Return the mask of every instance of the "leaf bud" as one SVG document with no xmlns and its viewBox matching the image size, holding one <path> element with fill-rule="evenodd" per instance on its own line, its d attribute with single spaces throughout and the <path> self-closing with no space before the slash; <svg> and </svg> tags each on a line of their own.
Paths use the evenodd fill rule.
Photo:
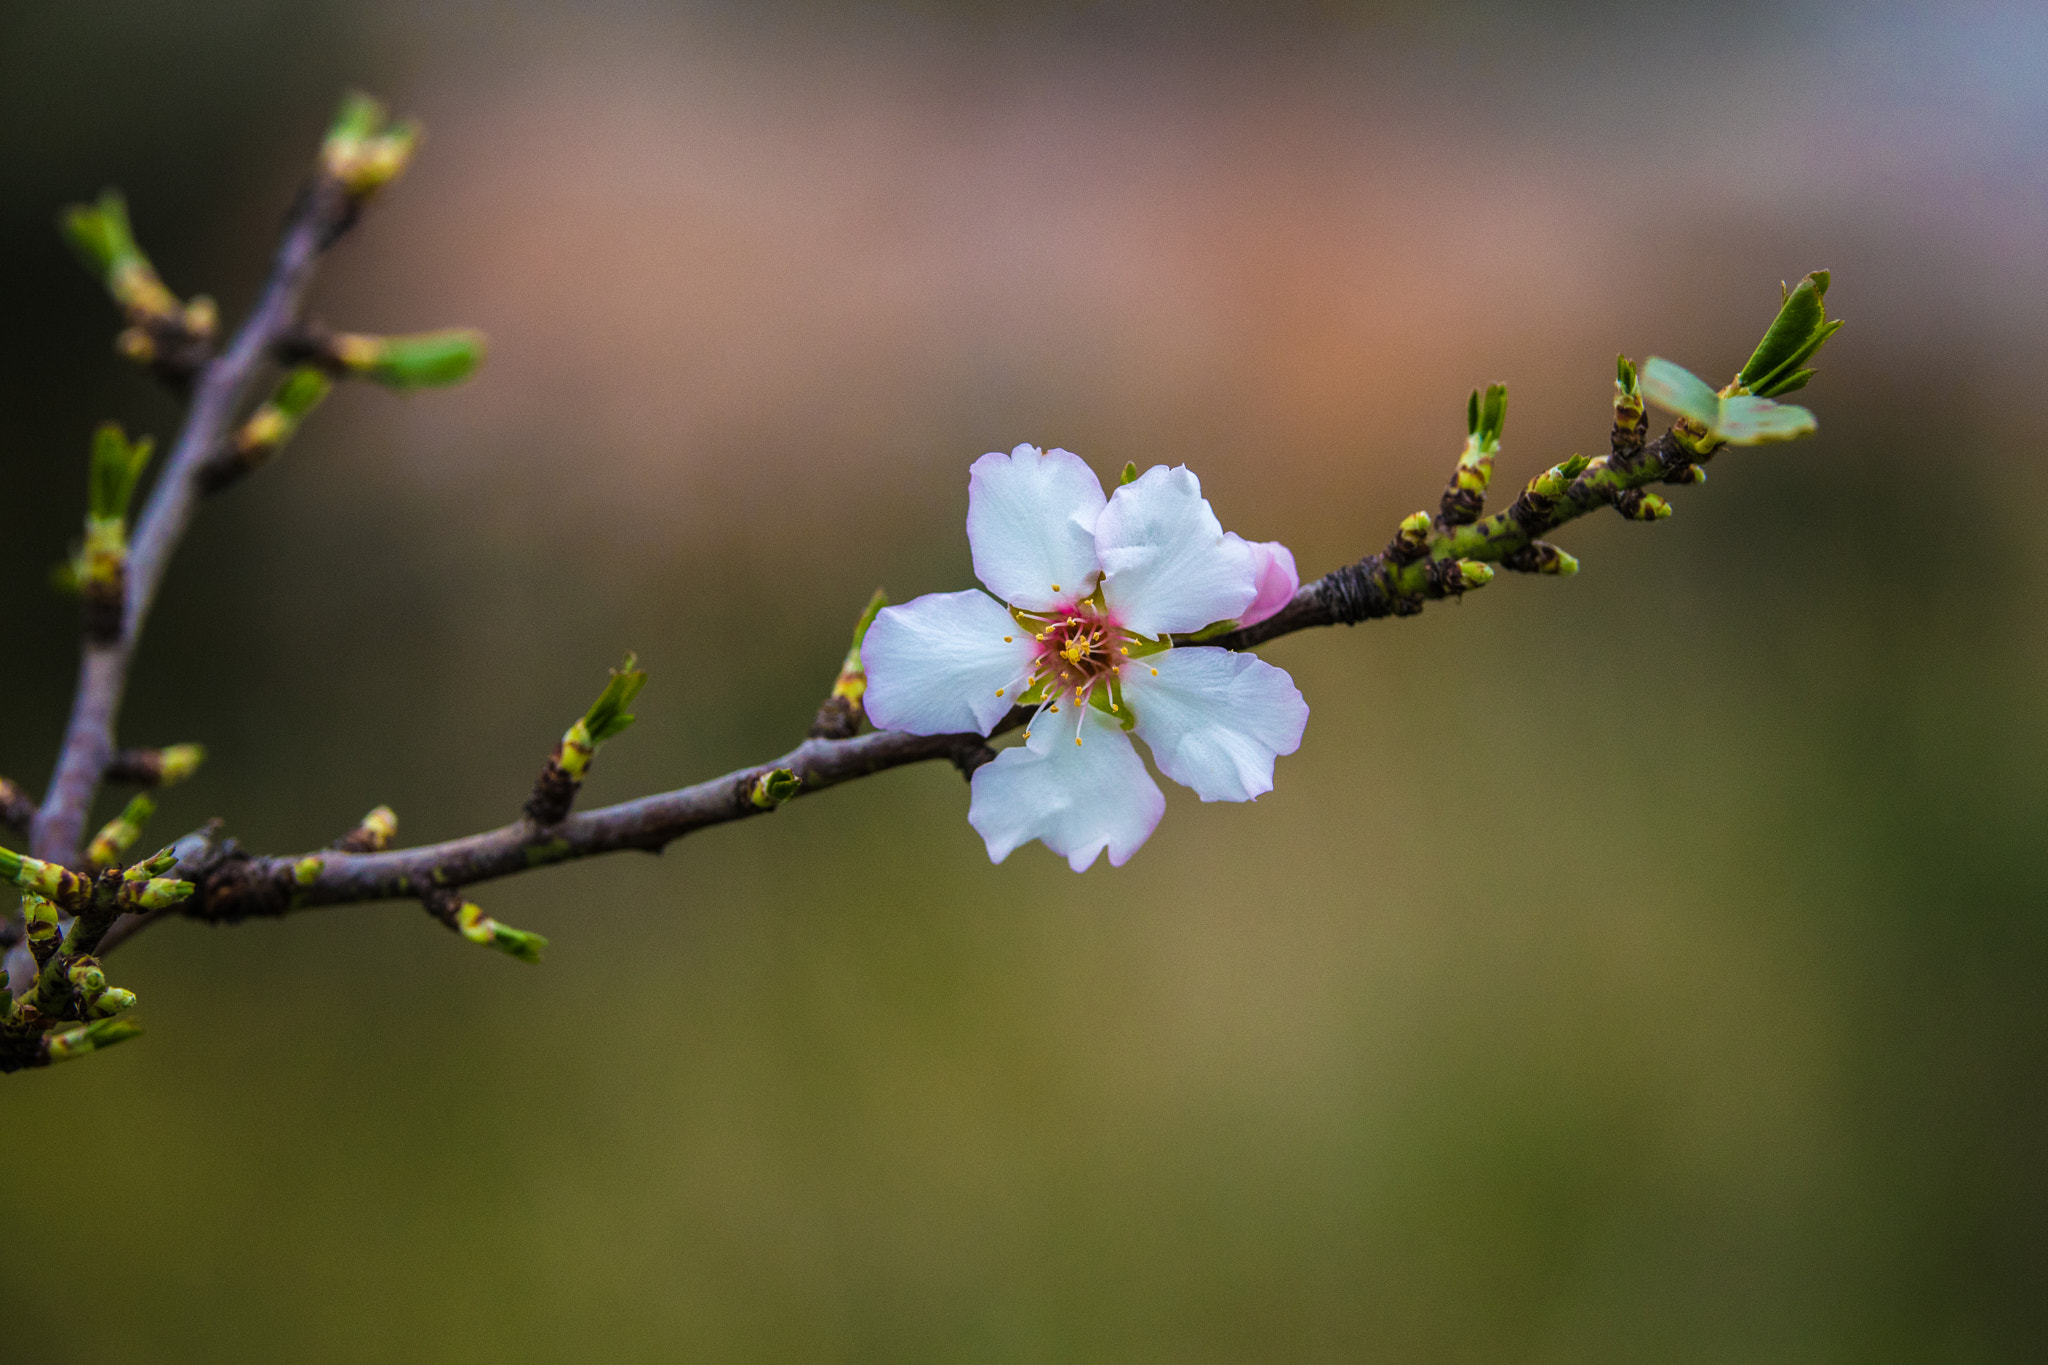
<svg viewBox="0 0 2048 1365">
<path fill-rule="evenodd" d="M 504 925 L 492 918 L 473 902 L 464 901 L 457 910 L 454 926 L 461 935 L 475 943 L 493 948 L 528 963 L 538 964 L 548 941 L 544 936 Z"/>
<path fill-rule="evenodd" d="M 759 775 L 750 786 L 749 799 L 755 807 L 765 810 L 773 810 L 793 799 L 802 789 L 802 779 L 790 769 L 778 768 Z"/>
<path fill-rule="evenodd" d="M 402 390 L 453 384 L 469 377 L 481 362 L 486 344 L 481 331 L 459 328 L 404 335 L 382 336 L 340 333 L 327 342 L 327 351 L 343 370 Z"/>
<path fill-rule="evenodd" d="M 47 1036 L 46 1042 L 48 1057 L 52 1064 L 77 1058 L 138 1036 L 143 1032 L 140 1026 L 124 1020 L 102 1019 Z"/>
<path fill-rule="evenodd" d="M 119 864 L 121 857 L 139 838 L 143 827 L 156 811 L 155 803 L 147 794 L 139 794 L 131 799 L 120 815 L 107 823 L 90 841 L 87 852 L 88 864 L 97 869 L 110 868 Z"/>
<path fill-rule="evenodd" d="M 322 169 L 356 199 L 366 198 L 405 170 L 416 148 L 421 132 L 416 124 L 407 122 L 386 126 L 387 110 L 378 100 L 357 91 L 346 96 L 324 142 L 320 162 Z"/>
<path fill-rule="evenodd" d="M 97 996 L 88 1006 L 88 1013 L 97 1018 L 110 1018 L 133 1008 L 137 1002 L 137 997 L 133 992 L 123 988 L 109 987 Z"/>
<path fill-rule="evenodd" d="M 196 886 L 193 882 L 163 877 L 153 877 L 140 883 L 128 883 L 124 889 L 131 904 L 145 911 L 162 910 L 186 900 L 196 892 Z"/>
</svg>

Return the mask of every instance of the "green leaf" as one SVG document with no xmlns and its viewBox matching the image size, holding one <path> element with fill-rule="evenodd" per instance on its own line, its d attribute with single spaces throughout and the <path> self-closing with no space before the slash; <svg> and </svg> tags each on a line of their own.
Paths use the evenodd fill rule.
<svg viewBox="0 0 2048 1365">
<path fill-rule="evenodd" d="M 1766 398 L 1751 396 L 1732 396 L 1720 400 L 1720 416 L 1711 426 L 1712 435 L 1729 445 L 1746 446 L 1790 440 L 1811 434 L 1817 429 L 1817 421 L 1809 410 L 1795 405 L 1780 404 Z"/>
<path fill-rule="evenodd" d="M 1642 392 L 1649 400 L 1702 426 L 1712 428 L 1720 413 L 1720 399 L 1712 387 L 1688 370 L 1660 357 L 1651 357 L 1643 365 L 1640 376 Z"/>
<path fill-rule="evenodd" d="M 392 387 L 403 389 L 449 385 L 467 378 L 480 364 L 485 346 L 483 334 L 473 329 L 450 329 L 440 331 L 379 338 L 378 357 L 370 369 L 371 376 Z"/>
<path fill-rule="evenodd" d="M 637 669 L 637 656 L 629 652 L 621 669 L 613 670 L 605 690 L 583 718 L 593 743 L 602 743 L 622 732 L 632 724 L 636 717 L 624 712 L 647 682 L 647 672 Z"/>
<path fill-rule="evenodd" d="M 1757 396 L 1772 397 L 1801 387 L 1800 368 L 1843 323 L 1827 320 L 1824 302 L 1831 276 L 1824 270 L 1811 273 L 1786 294 L 1778 316 L 1737 378 L 1744 388 Z"/>
<path fill-rule="evenodd" d="M 152 453 L 154 443 L 146 436 L 130 444 L 117 423 L 109 422 L 101 425 L 94 434 L 90 468 L 89 509 L 92 516 L 109 520 L 125 517 L 136 484 Z"/>
</svg>

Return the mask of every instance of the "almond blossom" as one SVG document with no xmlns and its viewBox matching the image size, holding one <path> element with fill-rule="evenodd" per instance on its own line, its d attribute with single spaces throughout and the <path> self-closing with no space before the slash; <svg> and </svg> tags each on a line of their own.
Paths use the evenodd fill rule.
<svg viewBox="0 0 2048 1365">
<path fill-rule="evenodd" d="M 867 713 L 876 726 L 919 734 L 990 732 L 1015 704 L 1034 707 L 1022 745 L 1004 750 L 973 773 L 969 820 L 996 863 L 1035 838 L 1082 872 L 1103 852 L 1119 867 L 1146 841 L 1164 812 L 1164 797 L 1129 738 L 1145 739 L 1160 772 L 1207 800 L 1247 801 L 1272 789 L 1275 757 L 1297 750 L 1309 710 L 1287 673 L 1246 653 L 1172 642 L 1171 637 L 1233 620 L 1245 625 L 1279 611 L 1299 586 L 1292 555 L 1278 543 L 1253 543 L 1223 532 L 1192 471 L 1156 466 L 1105 497 L 1095 473 L 1071 452 L 1019 444 L 1010 454 L 986 454 L 971 467 L 967 527 L 976 575 L 987 589 L 928 595 L 880 612 L 863 641 Z"/>
</svg>

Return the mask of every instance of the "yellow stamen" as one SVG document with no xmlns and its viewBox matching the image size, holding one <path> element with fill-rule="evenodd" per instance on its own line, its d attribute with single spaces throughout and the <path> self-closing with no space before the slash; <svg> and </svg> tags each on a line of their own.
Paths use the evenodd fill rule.
<svg viewBox="0 0 2048 1365">
<path fill-rule="evenodd" d="M 1062 590 L 1060 585 L 1055 583 L 1051 585 L 1051 591 L 1058 592 Z"/>
<path fill-rule="evenodd" d="M 1082 745 L 1082 739 L 1077 735 L 1075 742 L 1076 746 L 1079 747 Z"/>
<path fill-rule="evenodd" d="M 995 696 L 1001 697 L 1005 695 L 1006 689 L 1000 688 L 996 690 Z"/>
<path fill-rule="evenodd" d="M 1152 676 L 1158 676 L 1158 670 L 1155 668 L 1151 668 L 1150 671 Z"/>
<path fill-rule="evenodd" d="M 1005 643 L 1012 643 L 1014 637 L 1008 636 L 1003 637 Z"/>
</svg>

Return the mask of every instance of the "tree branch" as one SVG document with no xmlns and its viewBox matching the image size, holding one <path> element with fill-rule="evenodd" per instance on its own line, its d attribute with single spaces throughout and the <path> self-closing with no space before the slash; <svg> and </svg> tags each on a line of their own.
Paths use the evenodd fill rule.
<svg viewBox="0 0 2048 1365">
<path fill-rule="evenodd" d="M 197 371 L 187 416 L 138 522 L 127 564 L 124 620 L 117 639 L 86 642 L 72 712 L 48 794 L 34 821 L 30 850 L 45 861 L 75 864 L 91 804 L 114 751 L 114 729 L 137 641 L 173 554 L 189 526 L 202 493 L 201 474 L 221 446 L 278 340 L 296 327 L 302 304 L 320 255 L 349 226 L 356 205 L 344 187 L 326 173 L 313 176 L 290 213 L 266 283 L 256 305 L 225 351 Z"/>
<path fill-rule="evenodd" d="M 198 885 L 192 899 L 151 916 L 128 916 L 114 926 L 101 947 L 102 955 L 149 923 L 172 914 L 218 923 L 336 905 L 422 896 L 622 849 L 655 852 L 696 829 L 769 813 L 754 793 L 766 775 L 787 771 L 806 794 L 906 765 L 947 758 L 968 775 L 994 755 L 981 735 L 969 733 L 928 736 L 873 732 L 845 739 L 812 738 L 777 759 L 681 789 L 541 823 L 529 817 L 487 832 L 432 845 L 367 853 L 327 850 L 295 856 L 253 856 L 215 833 L 183 844 L 175 875 Z M 1591 461 L 1568 462 L 1537 476 L 1506 511 L 1478 521 L 1478 499 L 1468 495 L 1436 518 L 1412 517 L 1388 548 L 1301 587 L 1286 607 L 1265 622 L 1205 639 L 1184 636 L 1176 643 L 1243 649 L 1301 629 L 1418 613 L 1429 599 L 1460 596 L 1491 577 L 1464 566 L 1496 561 L 1527 572 L 1569 572 L 1575 564 L 1537 536 L 1608 505 L 1643 520 L 1643 487 L 1653 482 L 1698 483 L 1700 454 L 1683 447 L 1672 432 L 1645 447 L 1638 421 L 1616 436 L 1614 453 Z M 1017 707 L 994 728 L 998 735 L 1023 725 L 1030 712 Z"/>
</svg>

